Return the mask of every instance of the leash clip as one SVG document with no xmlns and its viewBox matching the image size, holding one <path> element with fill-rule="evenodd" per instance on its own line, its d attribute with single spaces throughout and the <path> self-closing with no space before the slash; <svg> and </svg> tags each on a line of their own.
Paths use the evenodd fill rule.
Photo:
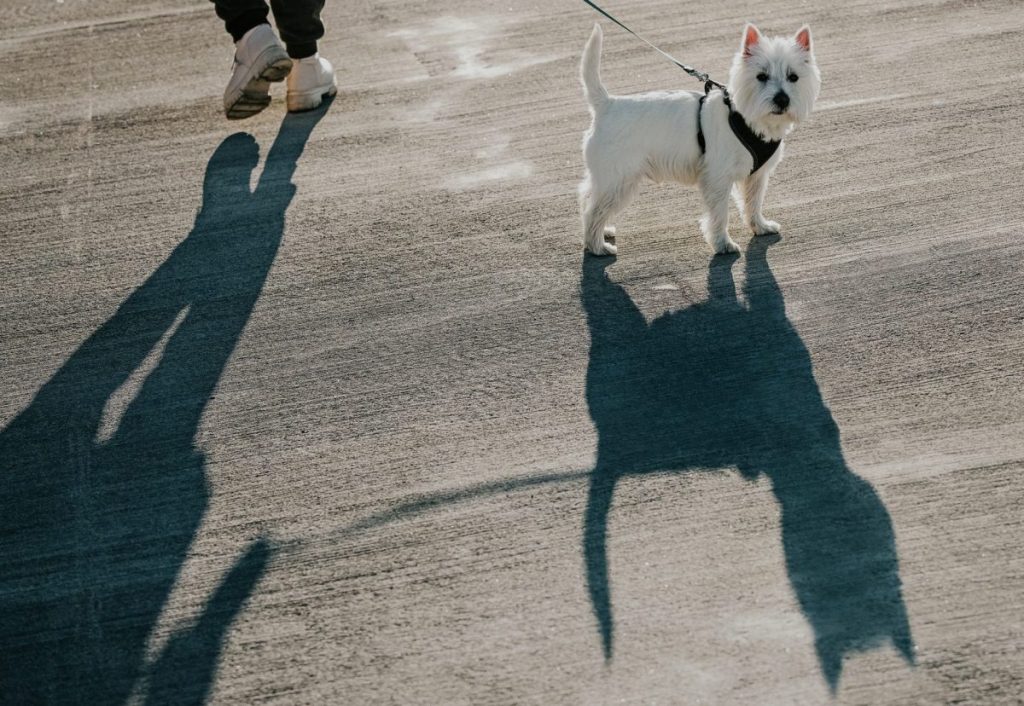
<svg viewBox="0 0 1024 706">
<path fill-rule="evenodd" d="M 731 100 L 730 94 L 725 86 L 709 78 L 705 82 L 705 96 L 709 95 L 711 91 L 717 88 L 722 92 L 724 102 L 731 112 L 733 111 L 733 106 Z"/>
</svg>

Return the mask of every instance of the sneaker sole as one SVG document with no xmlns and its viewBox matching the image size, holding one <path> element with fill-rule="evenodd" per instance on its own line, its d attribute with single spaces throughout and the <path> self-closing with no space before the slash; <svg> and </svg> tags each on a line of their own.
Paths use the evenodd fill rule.
<svg viewBox="0 0 1024 706">
<path fill-rule="evenodd" d="M 337 94 L 337 89 L 336 85 L 332 85 L 326 88 L 320 88 L 299 93 L 295 92 L 288 92 L 286 97 L 287 103 L 287 108 L 289 112 L 302 112 L 315 109 L 320 106 L 324 98 L 329 96 L 333 96 Z"/>
<path fill-rule="evenodd" d="M 293 63 L 291 59 L 285 56 L 271 60 L 266 66 L 250 79 L 242 88 L 237 90 L 233 100 L 228 103 L 225 110 L 228 119 L 243 119 L 259 113 L 269 105 L 271 101 L 269 94 L 269 83 L 279 82 L 285 79 L 291 71 Z M 268 49 L 267 54 L 276 53 L 275 48 Z M 256 65 L 265 58 L 262 54 L 257 60 Z"/>
</svg>

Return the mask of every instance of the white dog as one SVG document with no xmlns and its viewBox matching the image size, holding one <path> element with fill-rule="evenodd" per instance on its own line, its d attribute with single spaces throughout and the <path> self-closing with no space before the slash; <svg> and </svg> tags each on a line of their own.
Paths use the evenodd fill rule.
<svg viewBox="0 0 1024 706">
<path fill-rule="evenodd" d="M 586 175 L 579 189 L 586 249 L 595 255 L 615 255 L 614 232 L 608 220 L 627 205 L 644 177 L 657 181 L 673 180 L 688 184 L 699 184 L 706 209 L 700 225 L 705 239 L 716 253 L 738 252 L 738 245 L 728 236 L 729 196 L 732 191 L 745 222 L 756 236 L 779 232 L 779 225 L 762 217 L 762 206 L 769 176 L 782 159 L 782 140 L 796 124 L 809 116 L 820 89 L 820 75 L 812 52 L 809 28 L 805 26 L 792 38 L 764 37 L 754 25 L 746 25 L 740 50 L 733 60 L 728 86 L 731 108 L 718 89 L 707 95 L 686 90 L 611 97 L 601 82 L 599 68 L 602 39 L 601 27 L 596 24 L 582 56 L 581 77 L 593 120 L 583 142 Z"/>
</svg>

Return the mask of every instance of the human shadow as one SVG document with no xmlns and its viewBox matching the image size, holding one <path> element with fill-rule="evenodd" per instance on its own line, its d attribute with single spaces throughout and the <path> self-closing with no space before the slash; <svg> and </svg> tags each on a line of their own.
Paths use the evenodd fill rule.
<svg viewBox="0 0 1024 706">
<path fill-rule="evenodd" d="M 271 551 L 265 539 L 256 540 L 228 573 L 194 624 L 173 635 L 154 661 L 146 660 L 147 645 L 205 513 L 209 496 L 204 455 L 195 441 L 200 421 L 253 310 L 282 241 L 286 211 L 295 193 L 292 177 L 309 136 L 328 108 L 285 118 L 254 190 L 249 183 L 260 154 L 254 137 L 240 132 L 225 139 L 210 158 L 205 174 L 202 205 L 191 231 L 172 253 L 69 358 L 0 434 L 0 698 L 6 703 L 63 703 L 118 704 L 142 696 L 149 703 L 173 702 L 202 703 L 213 683 L 222 640 L 267 566 Z M 124 409 L 115 428 L 109 419 L 119 403 Z"/>
<path fill-rule="evenodd" d="M 586 396 L 598 437 L 597 459 L 590 480 L 582 535 L 587 587 L 606 659 L 613 657 L 614 631 L 607 548 L 608 518 L 616 484 L 624 476 L 734 467 L 746 478 L 767 477 L 780 508 L 782 540 L 787 571 L 799 605 L 813 629 L 820 668 L 833 693 L 838 686 L 844 655 L 890 641 L 910 664 L 914 660 L 910 629 L 902 596 L 894 537 L 889 515 L 872 486 L 851 471 L 844 460 L 838 428 L 818 389 L 807 348 L 785 314 L 782 294 L 767 263 L 767 248 L 776 238 L 754 238 L 746 254 L 745 305 L 739 301 L 731 272 L 737 256 L 714 257 L 708 270 L 708 300 L 664 315 L 648 322 L 623 288 L 608 278 L 605 268 L 615 259 L 586 256 L 582 265 L 581 295 L 591 337 Z"/>
</svg>

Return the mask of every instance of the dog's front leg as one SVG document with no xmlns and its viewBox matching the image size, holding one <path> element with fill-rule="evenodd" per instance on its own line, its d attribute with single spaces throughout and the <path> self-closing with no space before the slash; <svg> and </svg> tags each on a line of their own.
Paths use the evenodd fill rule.
<svg viewBox="0 0 1024 706">
<path fill-rule="evenodd" d="M 767 164 L 758 171 L 744 179 L 740 186 L 744 221 L 756 236 L 775 234 L 780 233 L 780 225 L 776 222 L 765 219 L 762 212 L 763 204 L 770 175 Z"/>
<path fill-rule="evenodd" d="M 716 254 L 739 252 L 739 246 L 728 236 L 729 199 L 732 188 L 732 181 L 724 175 L 705 172 L 700 178 L 700 188 L 705 205 L 706 211 L 700 222 L 702 232 L 705 240 L 714 250 Z"/>
</svg>

